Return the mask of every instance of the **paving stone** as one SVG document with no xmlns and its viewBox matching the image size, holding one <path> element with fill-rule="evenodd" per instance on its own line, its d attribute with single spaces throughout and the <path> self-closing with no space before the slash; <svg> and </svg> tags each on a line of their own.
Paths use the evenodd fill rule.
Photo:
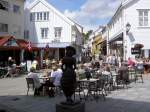
<svg viewBox="0 0 150 112">
<path fill-rule="evenodd" d="M 0 79 L 0 109 L 4 109 L 7 108 L 7 111 L 14 112 L 54 112 L 56 111 L 55 106 L 57 104 L 64 100 L 65 98 L 62 94 L 62 96 L 57 95 L 57 96 L 53 98 L 47 97 L 49 96 L 35 97 L 33 96 L 33 92 L 30 92 L 30 96 L 26 96 L 26 90 L 27 90 L 25 78 L 26 77 L 25 75 L 20 77 L 14 78 L 8 78 Z M 110 92 L 112 93 L 107 95 L 109 96 L 106 96 L 106 102 L 101 99 L 89 101 L 85 101 L 85 112 L 150 112 L 150 74 L 145 76 L 144 77 L 144 83 L 136 82 L 138 83 L 131 83 L 128 87 L 130 88 L 124 89 L 120 89 Z"/>
</svg>

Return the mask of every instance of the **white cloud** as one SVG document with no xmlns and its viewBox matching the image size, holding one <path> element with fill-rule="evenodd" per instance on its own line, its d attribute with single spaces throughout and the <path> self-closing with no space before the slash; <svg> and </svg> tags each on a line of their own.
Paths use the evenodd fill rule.
<svg viewBox="0 0 150 112">
<path fill-rule="evenodd" d="M 75 20 L 80 24 L 84 26 L 86 30 L 88 30 L 92 28 L 98 27 L 100 25 L 96 23 L 102 23 L 99 21 L 104 21 L 109 18 L 114 14 L 116 9 L 119 5 L 121 1 L 122 0 L 87 0 L 85 4 L 83 4 L 80 8 L 80 10 L 72 11 L 66 10 L 65 9 L 64 14 L 67 16 Z"/>
</svg>

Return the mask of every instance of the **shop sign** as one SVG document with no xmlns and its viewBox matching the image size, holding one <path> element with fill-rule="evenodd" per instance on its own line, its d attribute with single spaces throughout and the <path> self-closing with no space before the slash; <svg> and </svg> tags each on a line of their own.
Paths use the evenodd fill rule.
<svg viewBox="0 0 150 112">
<path fill-rule="evenodd" d="M 140 49 L 138 48 L 131 48 L 131 54 L 140 54 Z"/>
</svg>

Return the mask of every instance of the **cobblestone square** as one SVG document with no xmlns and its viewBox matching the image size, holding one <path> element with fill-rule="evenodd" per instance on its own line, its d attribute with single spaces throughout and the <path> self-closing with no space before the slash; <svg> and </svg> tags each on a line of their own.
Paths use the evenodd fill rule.
<svg viewBox="0 0 150 112">
<path fill-rule="evenodd" d="M 136 83 L 132 82 L 129 86 L 128 84 L 128 88 L 122 89 L 118 89 L 113 91 L 106 96 L 106 102 L 105 100 L 104 102 L 102 98 L 100 98 L 96 101 L 94 100 L 90 101 L 92 100 L 85 101 L 86 107 L 85 111 L 88 112 L 150 112 L 150 85 L 150 75 L 146 74 L 145 76 L 144 74 L 144 84 L 139 81 Z M 26 84 L 25 75 L 20 77 L 14 78 L 8 78 L 0 79 L 0 109 L 5 109 L 11 112 L 55 112 L 55 107 L 56 103 L 63 101 L 65 97 L 62 95 L 58 95 L 53 98 L 51 98 L 47 96 L 34 97 L 32 91 L 30 91 L 29 96 L 26 95 L 26 91 L 27 89 Z"/>
</svg>

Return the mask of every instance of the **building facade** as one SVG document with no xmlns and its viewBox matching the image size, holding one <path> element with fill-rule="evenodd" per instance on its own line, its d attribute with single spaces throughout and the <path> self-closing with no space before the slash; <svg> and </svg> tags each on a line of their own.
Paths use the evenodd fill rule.
<svg viewBox="0 0 150 112">
<path fill-rule="evenodd" d="M 98 60 L 100 55 L 101 55 L 102 52 L 101 51 L 102 35 L 101 33 L 103 26 L 99 26 L 97 30 L 95 30 L 91 36 L 93 36 L 92 39 L 93 37 L 92 46 L 92 57 L 93 55 L 95 59 Z"/>
<path fill-rule="evenodd" d="M 80 57 L 82 41 L 82 35 L 83 27 L 76 23 L 70 19 L 66 17 L 47 2 L 44 0 L 36 0 L 28 6 L 25 10 L 25 38 L 29 40 L 36 45 L 41 48 L 46 48 L 46 46 L 49 50 L 48 55 L 48 57 L 54 56 L 52 57 L 59 59 L 63 57 L 64 55 L 64 48 L 67 46 L 72 45 L 76 47 L 77 53 L 77 57 Z"/>
<path fill-rule="evenodd" d="M 127 60 L 129 57 L 136 58 L 134 57 L 138 54 L 135 54 L 130 50 L 135 47 L 134 46 L 138 44 L 142 44 L 143 45 L 142 52 L 141 51 L 142 56 L 146 57 L 146 58 L 150 57 L 150 46 L 149 44 L 150 40 L 149 36 L 150 28 L 150 1 L 148 0 L 123 0 L 123 1 L 114 15 L 108 24 L 108 41 L 110 54 L 114 54 L 122 56 L 124 60 Z"/>
<path fill-rule="evenodd" d="M 11 35 L 15 37 L 15 38 L 22 39 L 24 38 L 24 1 L 26 0 L 0 0 L 0 36 L 9 35 Z"/>
</svg>

